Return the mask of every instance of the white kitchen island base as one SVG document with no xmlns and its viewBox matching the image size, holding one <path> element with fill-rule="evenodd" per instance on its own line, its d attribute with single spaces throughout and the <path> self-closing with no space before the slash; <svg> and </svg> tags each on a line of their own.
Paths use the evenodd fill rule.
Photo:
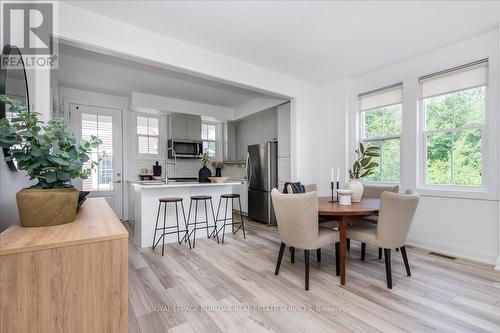
<svg viewBox="0 0 500 333">
<path fill-rule="evenodd" d="M 207 209 L 209 225 L 209 234 L 213 232 L 214 223 L 213 214 L 217 214 L 218 203 L 222 194 L 227 194 L 232 193 L 233 185 L 238 185 L 242 182 L 228 182 L 226 183 L 174 183 L 153 185 L 137 184 L 133 184 L 134 193 L 133 197 L 134 213 L 134 243 L 141 247 L 152 247 L 154 232 L 158 210 L 159 199 L 163 197 L 179 197 L 183 199 L 186 220 L 188 219 L 188 215 L 191 196 L 200 195 L 209 195 L 212 197 L 213 213 L 208 200 L 207 205 Z M 167 227 L 176 225 L 176 212 L 174 203 L 167 204 L 166 223 Z M 199 201 L 197 215 L 198 221 L 205 221 L 205 205 L 204 201 Z M 182 214 L 182 206 L 178 202 L 179 224 L 180 229 L 184 231 L 184 217 Z M 165 243 L 173 243 L 178 241 L 177 234 L 165 235 Z M 162 203 L 162 207 L 159 214 L 158 228 L 163 227 L 163 220 L 165 204 Z M 220 208 L 219 219 L 224 218 L 225 206 L 226 200 L 223 200 Z M 196 235 L 197 239 L 207 236 L 206 230 L 196 230 Z M 190 223 L 194 222 L 195 214 L 195 201 L 193 201 L 191 210 Z M 232 202 L 228 199 L 228 217 L 232 212 Z M 157 231 L 156 240 L 161 236 L 161 231 Z M 231 232 L 232 228 L 226 228 L 226 232 Z M 222 227 L 222 221 L 217 224 Z M 195 226 L 190 226 L 190 232 Z M 183 233 L 179 236 L 182 240 Z M 168 229 L 171 231 L 176 229 Z"/>
</svg>

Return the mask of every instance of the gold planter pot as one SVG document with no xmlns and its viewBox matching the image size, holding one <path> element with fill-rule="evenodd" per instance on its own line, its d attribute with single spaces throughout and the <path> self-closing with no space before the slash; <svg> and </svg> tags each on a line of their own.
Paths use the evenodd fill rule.
<svg viewBox="0 0 500 333">
<path fill-rule="evenodd" d="M 16 197 L 21 226 L 26 227 L 36 227 L 53 226 L 73 222 L 75 219 L 79 193 L 77 189 L 73 188 L 47 189 L 24 189 L 16 193 Z"/>
</svg>

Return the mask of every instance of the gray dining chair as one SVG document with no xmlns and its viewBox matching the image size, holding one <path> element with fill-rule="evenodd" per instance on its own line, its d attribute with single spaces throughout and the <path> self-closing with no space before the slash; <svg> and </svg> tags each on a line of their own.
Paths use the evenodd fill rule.
<svg viewBox="0 0 500 333">
<path fill-rule="evenodd" d="M 319 218 L 319 220 L 318 220 L 322 227 L 334 228 L 338 228 L 338 222 L 329 218 Z M 304 185 L 305 191 L 306 193 L 311 192 L 317 192 L 317 184 L 313 183 L 309 184 Z M 289 247 L 290 253 L 290 257 L 291 263 L 295 263 L 295 251 L 294 247 Z M 321 260 L 321 248 L 316 251 L 317 255 L 317 261 L 320 262 Z M 287 190 L 288 194 L 293 194 L 293 190 L 292 186 L 288 185 Z"/>
<path fill-rule="evenodd" d="M 304 185 L 305 190 L 306 194 L 308 192 L 312 192 L 317 191 L 317 185 L 313 183 L 311 184 Z M 287 190 L 288 194 L 294 194 L 293 189 L 291 185 L 287 185 Z"/>
<path fill-rule="evenodd" d="M 391 249 L 400 248 L 408 277 L 411 276 L 405 245 L 406 238 L 415 214 L 419 200 L 419 194 L 413 191 L 409 190 L 402 194 L 394 193 L 386 191 L 381 194 L 381 199 L 379 215 L 377 224 L 369 223 L 358 223 L 348 226 L 346 236 L 351 239 L 359 241 L 364 244 L 370 244 L 384 249 L 385 262 L 387 282 L 387 287 L 391 289 L 392 285 L 391 258 Z"/>
<path fill-rule="evenodd" d="M 339 236 L 336 230 L 319 226 L 318 219 L 318 204 L 317 191 L 310 192 L 291 195 L 280 193 L 277 189 L 273 189 L 271 193 L 274 208 L 281 242 L 278 259 L 276 266 L 275 275 L 278 275 L 284 251 L 286 246 L 297 248 L 304 249 L 305 275 L 305 290 L 309 290 L 309 254 L 311 250 L 318 250 L 325 246 L 336 244 L 336 259 L 337 275 L 339 275 L 338 252 L 338 246 Z"/>
<path fill-rule="evenodd" d="M 366 184 L 366 183 L 362 185 L 364 188 L 362 198 L 371 198 L 380 199 L 382 192 L 388 191 L 394 193 L 399 193 L 399 185 L 392 185 L 370 184 Z M 376 224 L 378 220 L 378 216 L 374 215 L 375 216 L 360 217 L 351 219 L 349 222 L 350 224 L 361 223 L 374 223 Z M 361 260 L 365 260 L 366 250 L 366 244 L 362 243 L 361 246 Z M 382 248 L 378 248 L 378 254 L 379 260 L 382 259 Z M 348 238 L 347 243 L 347 248 L 350 249 L 350 241 Z"/>
</svg>

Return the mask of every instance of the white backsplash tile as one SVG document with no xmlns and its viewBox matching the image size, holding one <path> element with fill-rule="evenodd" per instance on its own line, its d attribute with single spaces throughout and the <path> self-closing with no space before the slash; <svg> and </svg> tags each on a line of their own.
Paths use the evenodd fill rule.
<svg viewBox="0 0 500 333">
<path fill-rule="evenodd" d="M 198 177 L 198 171 L 202 166 L 199 160 L 178 159 L 178 171 L 174 172 L 174 165 L 168 165 L 168 172 L 169 178 L 188 177 Z M 128 159 L 127 162 L 127 180 L 139 180 L 139 174 L 141 169 L 146 168 L 152 172 L 152 168 L 156 161 L 152 160 L 138 159 Z M 222 170 L 222 175 L 235 178 L 243 178 L 246 176 L 244 164 L 243 166 L 236 165 L 230 165 L 226 164 Z M 164 173 L 164 160 L 158 160 L 160 166 L 161 164 L 163 173 Z M 214 175 L 215 171 L 213 167 L 209 166 Z"/>
<path fill-rule="evenodd" d="M 201 164 L 199 160 L 188 160 L 178 159 L 178 171 L 175 173 L 173 165 L 168 165 L 168 172 L 169 178 L 182 177 L 198 177 L 198 172 L 201 167 Z M 156 161 L 151 160 L 136 159 L 130 159 L 127 161 L 128 165 L 127 176 L 127 180 L 138 180 L 141 169 L 146 168 L 152 172 L 153 166 Z M 165 162 L 164 160 L 158 160 L 160 166 L 161 164 L 163 175 L 165 170 L 164 166 Z"/>
</svg>

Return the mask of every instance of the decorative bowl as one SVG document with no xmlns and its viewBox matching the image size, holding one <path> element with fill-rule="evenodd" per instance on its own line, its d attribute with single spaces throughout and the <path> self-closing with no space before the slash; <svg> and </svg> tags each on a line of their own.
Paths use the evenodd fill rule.
<svg viewBox="0 0 500 333">
<path fill-rule="evenodd" d="M 223 183 L 230 179 L 230 177 L 207 177 L 209 178 L 211 182 L 216 183 Z"/>
<path fill-rule="evenodd" d="M 351 205 L 351 194 L 354 192 L 351 190 L 345 189 L 347 190 L 336 190 L 339 196 L 339 204 L 342 205 Z"/>
</svg>

